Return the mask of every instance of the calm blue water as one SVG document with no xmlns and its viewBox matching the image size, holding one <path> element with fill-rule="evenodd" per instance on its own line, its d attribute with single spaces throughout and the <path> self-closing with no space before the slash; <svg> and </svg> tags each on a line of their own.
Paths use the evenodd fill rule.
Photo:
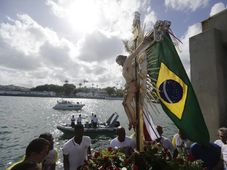
<svg viewBox="0 0 227 170">
<path fill-rule="evenodd" d="M 37 137 L 44 132 L 50 132 L 53 134 L 55 141 L 55 148 L 58 150 L 60 159 L 57 164 L 57 170 L 63 169 L 62 158 L 62 154 L 61 150 L 63 145 L 67 140 L 60 131 L 56 130 L 56 126 L 63 123 L 70 123 L 70 118 L 73 113 L 76 117 L 80 114 L 84 117 L 89 119 L 92 111 L 99 117 L 99 121 L 103 122 L 109 117 L 111 113 L 115 112 L 119 113 L 119 118 L 121 125 L 127 129 L 127 124 L 128 122 L 122 106 L 122 101 L 118 100 L 83 99 L 69 99 L 76 102 L 78 101 L 86 104 L 82 111 L 57 111 L 51 108 L 56 104 L 58 99 L 56 98 L 23 97 L 16 97 L 0 96 L 0 166 L 0 170 L 4 169 L 12 163 L 20 159 L 24 155 L 27 144 L 33 139 Z M 170 137 L 176 132 L 176 128 L 166 115 L 161 112 L 160 114 L 154 114 L 156 124 L 161 124 L 164 128 L 164 136 Z M 94 151 L 101 148 L 108 147 L 111 137 L 101 137 L 92 139 L 92 147 Z M 133 132 L 127 132 L 128 136 Z"/>
</svg>

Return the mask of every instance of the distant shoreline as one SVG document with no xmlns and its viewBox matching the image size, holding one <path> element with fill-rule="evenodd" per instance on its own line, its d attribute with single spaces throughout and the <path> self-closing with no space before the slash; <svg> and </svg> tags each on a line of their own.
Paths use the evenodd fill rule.
<svg viewBox="0 0 227 170">
<path fill-rule="evenodd" d="M 89 99 L 98 99 L 113 100 L 123 100 L 123 97 L 83 97 L 79 96 L 81 97 L 76 96 L 72 97 L 65 96 L 61 97 L 63 96 L 51 96 L 35 95 L 31 95 L 27 94 L 29 95 L 26 95 L 22 94 L 24 95 L 16 94 L 0 94 L 0 96 L 9 96 L 24 97 L 43 97 L 48 98 L 46 97 L 57 98 L 72 98 L 70 99 L 75 98 L 80 98 L 84 99 L 82 98 Z"/>
</svg>

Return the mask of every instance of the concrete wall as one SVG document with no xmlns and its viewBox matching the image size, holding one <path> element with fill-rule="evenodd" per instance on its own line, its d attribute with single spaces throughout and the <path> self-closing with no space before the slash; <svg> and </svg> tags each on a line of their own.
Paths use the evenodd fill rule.
<svg viewBox="0 0 227 170">
<path fill-rule="evenodd" d="M 202 24 L 202 31 L 204 32 L 210 29 L 217 29 L 221 31 L 222 33 L 222 38 L 223 42 L 227 42 L 227 10 L 225 10 L 209 18 L 208 19 L 201 22 Z"/>
<path fill-rule="evenodd" d="M 227 126 L 227 67 L 227 50 L 226 45 L 227 21 L 227 9 L 225 11 L 207 20 L 202 22 L 203 28 L 203 32 L 200 34 L 195 36 L 190 39 L 190 50 L 191 72 L 191 80 L 198 99 L 206 122 L 208 127 L 211 138 L 212 141 L 217 138 L 217 129 L 222 126 Z"/>
</svg>

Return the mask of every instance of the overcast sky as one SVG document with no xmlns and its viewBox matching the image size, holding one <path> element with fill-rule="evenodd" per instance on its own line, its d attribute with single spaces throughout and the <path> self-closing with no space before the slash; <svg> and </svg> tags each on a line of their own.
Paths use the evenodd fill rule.
<svg viewBox="0 0 227 170">
<path fill-rule="evenodd" d="M 122 40 L 128 39 L 132 36 L 131 31 L 133 17 L 133 13 L 138 10 L 141 14 L 142 23 L 146 23 L 147 29 L 151 29 L 154 23 L 158 20 L 170 20 L 172 23 L 171 28 L 174 33 L 183 43 L 179 47 L 179 54 L 184 65 L 189 74 L 190 69 L 189 46 L 189 37 L 193 36 L 201 32 L 201 27 L 200 22 L 217 13 L 227 8 L 227 1 L 209 0 L 0 0 L 0 85 L 7 85 L 12 84 L 20 86 L 29 87 L 45 84 L 55 84 L 62 85 L 66 79 L 77 86 L 85 80 L 89 80 L 85 85 L 99 87 L 114 86 L 121 87 L 124 83 L 121 73 L 121 67 L 115 63 L 115 59 L 118 54 L 125 54 Z"/>
</svg>

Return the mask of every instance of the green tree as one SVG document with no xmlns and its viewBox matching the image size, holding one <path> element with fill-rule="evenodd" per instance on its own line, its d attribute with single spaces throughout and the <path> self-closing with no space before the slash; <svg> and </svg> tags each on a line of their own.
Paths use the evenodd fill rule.
<svg viewBox="0 0 227 170">
<path fill-rule="evenodd" d="M 123 90 L 121 89 L 116 89 L 116 96 L 119 97 L 123 97 Z"/>
<path fill-rule="evenodd" d="M 72 96 L 73 95 L 76 88 L 76 86 L 72 84 L 67 84 L 67 83 L 63 85 L 63 91 L 65 96 Z"/>
<path fill-rule="evenodd" d="M 103 90 L 107 90 L 106 91 L 109 96 L 113 96 L 116 95 L 116 87 L 107 87 Z"/>
</svg>

